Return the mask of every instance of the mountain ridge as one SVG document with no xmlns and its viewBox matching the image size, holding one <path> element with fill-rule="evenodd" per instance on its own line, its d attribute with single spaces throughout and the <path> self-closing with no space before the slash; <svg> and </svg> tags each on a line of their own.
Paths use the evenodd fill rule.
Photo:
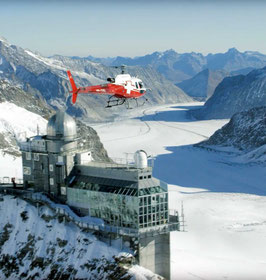
<svg viewBox="0 0 266 280">
<path fill-rule="evenodd" d="M 104 64 L 109 65 L 119 65 L 123 64 L 128 65 L 138 65 L 145 66 L 150 65 L 175 84 L 191 78 L 208 67 L 211 70 L 223 70 L 228 72 L 237 71 L 246 68 L 260 68 L 266 66 L 266 55 L 255 51 L 248 51 L 240 52 L 235 48 L 231 48 L 223 53 L 210 53 L 206 55 L 197 52 L 183 53 L 179 53 L 172 49 L 161 52 L 156 51 L 152 53 L 141 56 L 131 57 L 126 57 L 118 56 L 107 59 L 103 58 L 96 58 L 92 56 L 88 56 L 87 59 L 91 59 L 93 61 L 100 61 Z"/>
<path fill-rule="evenodd" d="M 257 69 L 252 71 L 246 75 L 240 75 L 229 77 L 224 78 L 223 80 L 216 88 L 213 95 L 207 101 L 201 109 L 197 110 L 191 111 L 191 114 L 195 117 L 199 119 L 213 119 L 211 118 L 220 119 L 224 119 L 232 117 L 233 114 L 256 107 L 260 107 L 261 105 L 266 104 L 266 67 L 261 69 Z"/>
<path fill-rule="evenodd" d="M 69 113 L 77 117 L 84 117 L 91 121 L 100 121 L 112 117 L 122 109 L 114 108 L 110 110 L 105 110 L 105 105 L 107 100 L 107 96 L 94 96 L 96 95 L 79 96 L 76 106 L 71 105 L 69 92 L 70 88 L 69 82 L 67 77 L 66 70 L 70 69 L 77 85 L 82 86 L 104 83 L 108 77 L 117 75 L 119 71 L 101 64 L 83 59 L 74 59 L 67 57 L 58 55 L 52 58 L 46 58 L 37 53 L 12 45 L 0 40 L 0 78 L 9 80 L 12 84 L 19 85 L 22 89 L 26 90 L 26 85 L 30 85 L 34 89 L 54 108 L 62 109 L 66 108 Z M 142 79 L 146 87 L 152 89 L 152 93 L 147 93 L 146 96 L 149 100 L 150 104 L 165 103 L 188 102 L 193 100 L 185 93 L 156 71 L 150 67 L 144 67 L 134 66 L 128 67 L 127 72 Z"/>
</svg>

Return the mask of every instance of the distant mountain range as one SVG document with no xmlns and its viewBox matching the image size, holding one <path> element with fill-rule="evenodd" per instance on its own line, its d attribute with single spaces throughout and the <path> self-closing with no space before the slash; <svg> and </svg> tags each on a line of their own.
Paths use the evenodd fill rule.
<svg viewBox="0 0 266 280">
<path fill-rule="evenodd" d="M 253 161 L 261 161 L 266 162 L 266 107 L 265 106 L 261 107 L 253 108 L 252 109 L 238 113 L 237 113 L 231 118 L 230 122 L 214 133 L 209 139 L 198 144 L 195 146 L 208 147 L 232 147 L 237 149 L 242 152 L 240 153 L 245 155 L 245 159 Z"/>
<path fill-rule="evenodd" d="M 238 112 L 244 111 L 255 107 L 259 107 L 266 104 L 266 67 L 251 71 L 248 75 L 239 75 L 230 77 L 226 77 L 216 88 L 214 93 L 211 98 L 209 98 L 202 108 L 198 110 L 192 111 L 192 115 L 197 118 L 204 119 L 217 119 L 230 118 L 234 114 Z"/>
<path fill-rule="evenodd" d="M 61 56 L 55 56 L 51 58 L 44 57 L 39 54 L 10 44 L 5 39 L 0 39 L 0 78 L 8 80 L 11 84 L 20 86 L 26 92 L 29 88 L 34 92 L 36 96 L 40 95 L 54 108 L 67 108 L 68 112 L 73 115 L 79 117 L 85 117 L 92 121 L 97 121 L 112 117 L 123 109 L 122 107 L 106 110 L 105 108 L 107 97 L 94 95 L 80 96 L 76 105 L 72 106 L 69 99 L 69 82 L 66 73 L 67 68 L 71 70 L 77 85 L 80 86 L 105 83 L 107 78 L 116 76 L 121 71 L 110 67 L 81 58 L 72 58 Z M 180 89 L 151 67 L 132 66 L 127 68 L 127 72 L 142 79 L 146 87 L 151 89 L 151 92 L 146 94 L 150 104 L 167 103 L 188 102 L 193 100 Z"/>
<path fill-rule="evenodd" d="M 249 51 L 241 52 L 234 48 L 230 48 L 226 53 L 209 54 L 205 56 L 203 54 L 194 52 L 188 53 L 178 53 L 171 49 L 164 52 L 156 52 L 143 56 L 132 58 L 119 56 L 114 58 L 96 58 L 89 55 L 86 59 L 108 65 L 121 65 L 123 64 L 133 66 L 151 66 L 175 84 L 180 83 L 181 81 L 189 79 L 205 69 L 214 70 L 223 70 L 230 73 L 237 74 L 245 74 L 255 68 L 261 68 L 266 66 L 266 55 L 256 52 Z"/>
<path fill-rule="evenodd" d="M 176 84 L 179 87 L 187 94 L 195 99 L 200 101 L 204 101 L 211 97 L 213 94 L 217 86 L 225 77 L 234 76 L 241 74 L 247 74 L 251 71 L 255 69 L 251 67 L 247 67 L 249 68 L 245 68 L 230 72 L 223 70 L 214 70 L 206 69 L 200 72 L 193 77 L 189 79 Z"/>
</svg>

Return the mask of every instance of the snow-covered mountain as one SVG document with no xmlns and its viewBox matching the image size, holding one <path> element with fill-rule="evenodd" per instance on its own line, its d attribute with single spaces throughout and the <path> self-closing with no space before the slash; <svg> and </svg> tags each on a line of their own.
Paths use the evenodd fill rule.
<svg viewBox="0 0 266 280">
<path fill-rule="evenodd" d="M 21 107 L 13 103 L 7 102 L 2 102 L 0 105 L 0 154 L 2 158 L 2 153 L 10 154 L 16 156 L 20 155 L 19 149 L 17 141 L 23 140 L 27 137 L 30 137 L 37 134 L 37 130 L 39 130 L 41 134 L 46 134 L 46 128 L 47 120 L 39 115 Z"/>
<path fill-rule="evenodd" d="M 46 134 L 46 127 L 48 119 L 54 112 L 49 105 L 45 102 L 41 96 L 37 96 L 30 92 L 27 93 L 17 86 L 13 86 L 8 82 L 0 79 L 0 152 L 16 156 L 20 155 L 18 146 L 18 142 L 25 140 L 26 137 L 31 137 L 35 135 L 39 132 L 42 136 Z M 108 159 L 108 155 L 101 142 L 96 132 L 93 128 L 87 126 L 80 121 L 77 121 L 78 128 L 78 132 L 81 136 L 79 139 L 80 142 L 85 140 L 90 143 L 95 159 Z"/>
<path fill-rule="evenodd" d="M 234 48 L 230 48 L 227 52 L 223 53 L 209 54 L 206 56 L 200 53 L 190 52 L 192 53 L 178 53 L 171 49 L 164 52 L 156 52 L 143 56 L 133 58 L 123 57 L 118 57 L 106 60 L 102 59 L 98 60 L 109 65 L 122 65 L 120 64 L 130 65 L 151 66 L 162 74 L 168 79 L 176 84 L 184 80 L 191 78 L 200 72 L 207 68 L 211 70 L 223 70 L 227 72 L 240 71 L 239 75 L 243 70 L 246 75 L 247 69 L 250 71 L 254 68 L 263 68 L 266 64 L 266 55 L 256 52 L 249 51 L 241 52 Z M 88 57 L 87 58 L 97 62 L 97 58 Z"/>
<path fill-rule="evenodd" d="M 190 78 L 199 72 L 205 67 L 206 63 L 206 58 L 202 54 L 198 53 L 188 53 L 180 54 L 176 52 L 172 49 L 162 52 L 156 52 L 147 55 L 134 58 L 121 57 L 117 57 L 112 63 L 112 65 L 119 65 L 123 64 L 128 65 L 132 65 L 151 66 L 170 80 L 175 84 L 183 80 Z"/>
<path fill-rule="evenodd" d="M 45 205 L 37 207 L 35 202 L 29 203 L 17 197 L 9 196 L 0 196 L 0 279 L 16 280 L 21 279 L 98 279 L 161 279 L 149 271 L 136 265 L 126 267 L 121 263 L 122 257 L 130 256 L 130 252 L 128 248 L 122 253 L 118 243 L 111 246 L 98 240 L 94 235 L 83 230 L 76 225 L 57 213 L 52 207 Z"/>
<path fill-rule="evenodd" d="M 60 56 L 55 56 L 51 58 L 44 57 L 39 54 L 10 44 L 1 38 L 0 43 L 0 77 L 8 80 L 13 84 L 19 85 L 26 91 L 29 86 L 40 93 L 49 104 L 56 108 L 67 107 L 70 114 L 77 116 L 83 116 L 87 117 L 91 120 L 95 121 L 110 117 L 116 112 L 120 111 L 122 108 L 116 109 L 106 110 L 105 107 L 107 96 L 80 96 L 77 105 L 71 106 L 69 99 L 69 82 L 66 73 L 67 68 L 71 70 L 77 85 L 82 86 L 101 83 L 105 82 L 107 77 L 112 77 L 119 73 L 118 69 L 111 68 L 101 64 L 89 61 L 88 59 L 72 58 Z M 141 78 L 145 84 L 147 88 L 151 88 L 151 92 L 146 95 L 150 103 L 162 103 L 185 102 L 193 100 L 185 94 L 181 89 L 177 87 L 151 67 L 143 67 L 135 66 L 133 67 L 128 67 L 127 71 L 132 75 Z"/>
<path fill-rule="evenodd" d="M 242 112 L 235 114 L 227 124 L 220 129 L 215 132 L 209 139 L 198 144 L 198 146 L 207 147 L 216 147 L 235 148 L 241 152 L 242 157 L 249 161 L 266 161 L 266 106 L 261 107 L 253 108 L 247 111 Z"/>
<path fill-rule="evenodd" d="M 208 99 L 203 108 L 199 110 L 195 110 L 192 114 L 196 117 L 202 119 L 209 119 L 214 118 L 218 119 L 229 118 L 236 113 L 266 104 L 266 67 L 251 71 L 248 75 L 240 75 L 231 77 L 227 77 L 217 86 L 213 95 Z"/>
<path fill-rule="evenodd" d="M 0 103 L 5 102 L 7 102 L 12 103 L 29 111 L 33 113 L 35 113 L 42 116 L 43 118 L 48 119 L 51 114 L 53 113 L 53 109 L 49 106 L 42 96 L 36 91 L 35 92 L 33 88 L 28 87 L 26 92 L 18 86 L 11 85 L 8 81 L 4 80 L 0 80 Z"/>
<path fill-rule="evenodd" d="M 211 97 L 213 94 L 216 87 L 226 76 L 230 76 L 230 73 L 223 70 L 214 70 L 206 69 L 200 72 L 190 79 L 183 81 L 182 82 L 177 84 L 180 88 L 184 90 L 187 94 L 196 99 L 201 100 L 205 100 Z"/>
</svg>

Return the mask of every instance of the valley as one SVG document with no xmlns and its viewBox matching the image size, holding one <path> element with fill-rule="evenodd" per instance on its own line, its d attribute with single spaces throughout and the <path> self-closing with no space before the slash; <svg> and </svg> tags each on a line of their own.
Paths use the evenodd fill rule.
<svg viewBox="0 0 266 280">
<path fill-rule="evenodd" d="M 184 205 L 186 228 L 186 232 L 177 232 L 171 233 L 171 253 L 172 279 L 253 279 L 253 274 L 259 279 L 266 277 L 266 237 L 264 233 L 266 229 L 266 223 L 265 214 L 266 210 L 265 165 L 235 162 L 236 151 L 216 152 L 205 149 L 194 147 L 193 144 L 204 140 L 229 121 L 227 119 L 223 120 L 196 121 L 187 116 L 187 109 L 201 107 L 201 103 L 167 105 L 129 111 L 128 115 L 120 116 L 113 122 L 90 125 L 95 129 L 108 152 L 111 157 L 118 158 L 125 157 L 125 153 L 133 153 L 138 149 L 143 149 L 150 155 L 155 156 L 154 169 L 155 176 L 169 183 L 170 201 L 170 209 L 181 210 L 181 201 Z"/>
</svg>

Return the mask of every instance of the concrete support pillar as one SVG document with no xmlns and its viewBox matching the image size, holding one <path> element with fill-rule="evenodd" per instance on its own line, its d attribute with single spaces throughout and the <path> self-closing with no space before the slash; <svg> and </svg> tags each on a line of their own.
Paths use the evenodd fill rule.
<svg viewBox="0 0 266 280">
<path fill-rule="evenodd" d="M 163 234 L 150 237 L 145 237 L 140 239 L 138 254 L 139 265 L 140 265 L 148 269 L 157 274 L 162 276 L 167 279 L 170 280 L 170 233 L 165 233 L 167 234 Z"/>
</svg>

